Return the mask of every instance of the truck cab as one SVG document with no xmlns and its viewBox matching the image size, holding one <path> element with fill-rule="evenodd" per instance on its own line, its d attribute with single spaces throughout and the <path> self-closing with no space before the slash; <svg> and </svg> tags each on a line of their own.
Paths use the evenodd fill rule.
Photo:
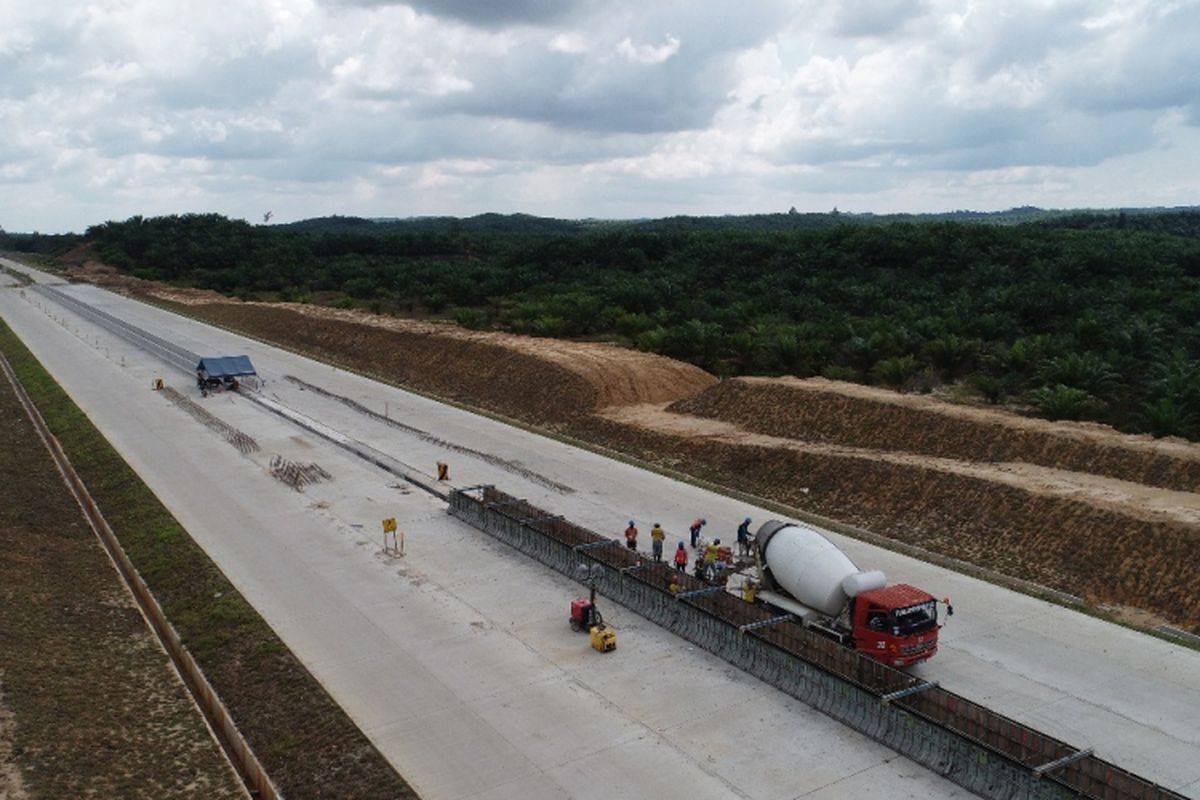
<svg viewBox="0 0 1200 800">
<path fill-rule="evenodd" d="M 937 616 L 937 600 L 929 593 L 907 584 L 896 584 L 859 593 L 852 601 L 851 616 L 855 649 L 866 655 L 894 667 L 908 666 L 928 659 L 936 653 L 939 627 Z"/>
</svg>

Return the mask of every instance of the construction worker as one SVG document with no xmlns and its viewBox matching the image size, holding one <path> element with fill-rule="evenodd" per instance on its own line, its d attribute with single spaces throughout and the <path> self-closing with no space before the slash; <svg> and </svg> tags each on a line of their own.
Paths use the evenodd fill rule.
<svg viewBox="0 0 1200 800">
<path fill-rule="evenodd" d="M 706 519 L 700 518 L 694 520 L 690 527 L 691 541 L 691 545 L 694 550 L 697 546 L 698 540 L 701 530 L 707 522 Z"/>
<path fill-rule="evenodd" d="M 637 547 L 637 542 L 638 530 L 633 520 L 630 520 L 628 526 L 625 531 L 625 536 L 627 547 L 628 549 L 636 551 Z"/>
<path fill-rule="evenodd" d="M 720 547 L 720 539 L 718 538 L 707 545 L 704 551 L 703 560 L 706 576 L 711 580 L 715 577 L 716 571 L 716 563 L 718 558 Z"/>
<path fill-rule="evenodd" d="M 749 528 L 752 520 L 749 516 L 737 527 L 737 540 L 740 555 L 744 556 L 749 555 Z"/>
<path fill-rule="evenodd" d="M 651 531 L 652 543 L 652 551 L 653 561 L 658 562 L 662 562 L 663 545 L 665 538 L 665 532 L 659 523 L 655 523 Z"/>
<path fill-rule="evenodd" d="M 688 554 L 685 548 L 684 541 L 679 541 L 677 550 L 674 555 L 674 562 L 676 570 L 680 572 L 685 572 L 688 561 Z"/>
</svg>

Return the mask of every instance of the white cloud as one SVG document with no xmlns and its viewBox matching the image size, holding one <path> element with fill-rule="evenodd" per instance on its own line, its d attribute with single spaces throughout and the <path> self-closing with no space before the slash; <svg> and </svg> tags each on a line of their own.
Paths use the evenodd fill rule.
<svg viewBox="0 0 1200 800">
<path fill-rule="evenodd" d="M 630 61 L 642 64 L 660 64 L 678 53 L 680 48 L 680 42 L 675 36 L 667 35 L 665 43 L 657 47 L 649 45 L 635 45 L 628 36 L 619 42 L 616 49 L 618 53 Z"/>
<path fill-rule="evenodd" d="M 843 207 L 883 211 L 1023 205 L 1113 205 L 1196 202 L 1200 77 L 1200 1 L 1190 0 L 1020 0 L 999 5 L 939 0 L 770 0 L 738 6 L 721 0 L 479 2 L 258 0 L 202 5 L 169 0 L 49 0 L 33 5 L 8 1 L 0 34 L 0 187 L 27 200 L 5 206 L 4 229 L 75 230 L 121 215 L 207 210 L 256 218 L 269 206 L 281 221 L 324 212 L 373 216 L 501 210 L 585 217 Z"/>
<path fill-rule="evenodd" d="M 578 33 L 572 32 L 563 32 L 555 35 L 551 38 L 547 46 L 553 52 L 578 55 L 587 53 L 590 49 L 585 37 Z"/>
</svg>

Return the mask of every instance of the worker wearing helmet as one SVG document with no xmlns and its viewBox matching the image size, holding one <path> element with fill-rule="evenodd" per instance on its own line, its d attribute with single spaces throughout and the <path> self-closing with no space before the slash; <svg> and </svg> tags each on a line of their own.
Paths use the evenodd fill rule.
<svg viewBox="0 0 1200 800">
<path fill-rule="evenodd" d="M 637 549 L 637 542 L 638 530 L 633 520 L 630 520 L 628 526 L 625 531 L 625 536 L 627 547 L 628 549 L 636 551 Z"/>
<path fill-rule="evenodd" d="M 720 538 L 714 540 L 706 546 L 703 556 L 703 560 L 705 575 L 710 581 L 715 578 L 717 569 L 716 566 L 720 549 Z"/>
<path fill-rule="evenodd" d="M 683 541 L 679 541 L 677 549 L 674 555 L 674 562 L 676 570 L 680 572 L 685 572 L 688 561 L 688 555 Z"/>
<path fill-rule="evenodd" d="M 743 556 L 749 555 L 749 543 L 750 539 L 749 528 L 752 520 L 749 516 L 737 527 L 737 542 L 739 546 L 739 553 Z"/>
<path fill-rule="evenodd" d="M 652 543 L 652 553 L 653 561 L 658 562 L 662 561 L 663 548 L 665 537 L 665 532 L 661 525 L 656 522 L 651 531 Z"/>
<path fill-rule="evenodd" d="M 691 543 L 692 548 L 696 549 L 701 530 L 707 522 L 706 519 L 700 518 L 694 520 L 690 527 Z"/>
</svg>

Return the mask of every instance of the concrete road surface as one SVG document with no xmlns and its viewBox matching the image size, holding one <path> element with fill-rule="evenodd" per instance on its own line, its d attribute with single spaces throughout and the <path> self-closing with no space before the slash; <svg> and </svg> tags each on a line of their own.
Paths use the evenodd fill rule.
<svg viewBox="0 0 1200 800">
<path fill-rule="evenodd" d="M 263 451 L 246 458 L 149 388 L 155 375 L 191 395 L 191 380 L 61 308 L 11 288 L 0 290 L 0 312 L 233 581 L 387 756 L 426 797 L 841 797 L 866 791 L 889 797 L 963 797 L 964 791 L 610 603 L 602 607 L 619 632 L 619 650 L 601 656 L 565 626 L 568 603 L 582 588 L 446 516 L 442 504 L 232 394 L 200 401 L 218 417 L 257 439 Z M 943 631 L 943 650 L 918 674 L 1194 798 L 1200 791 L 1200 654 L 843 537 L 830 535 L 858 563 L 954 599 L 957 614 Z M 708 531 L 730 539 L 741 518 L 768 519 L 765 511 L 84 286 L 68 292 L 203 355 L 248 353 L 265 380 L 263 393 L 432 475 L 436 461 L 448 461 L 455 484 L 490 483 L 615 537 L 631 517 L 646 529 L 657 520 L 678 540 L 696 515 L 709 519 Z M 345 396 L 447 442 L 517 463 L 468 455 L 423 436 L 389 427 L 283 378 L 287 374 Z M 266 474 L 274 454 L 323 466 L 334 480 L 294 492 Z M 380 519 L 397 516 L 409 551 L 402 560 L 381 555 Z"/>
</svg>

